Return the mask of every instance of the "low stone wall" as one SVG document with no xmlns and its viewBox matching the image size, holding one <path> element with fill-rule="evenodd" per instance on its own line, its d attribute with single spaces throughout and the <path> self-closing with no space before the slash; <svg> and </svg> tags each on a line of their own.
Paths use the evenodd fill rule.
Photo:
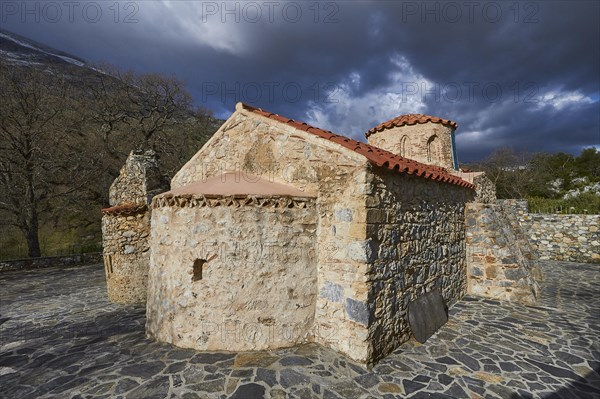
<svg viewBox="0 0 600 399">
<path fill-rule="evenodd" d="M 540 259 L 567 261 L 589 263 L 600 263 L 600 215 L 565 214 L 529 214 L 527 200 L 509 200 L 499 200 L 502 206 L 514 212 L 522 228 L 527 232 L 527 236 L 531 244 L 537 251 Z"/>
<path fill-rule="evenodd" d="M 536 303 L 539 292 L 537 280 L 541 279 L 535 252 L 530 245 L 520 228 L 517 221 L 508 215 L 500 204 L 487 204 L 475 202 L 467 204 L 465 215 L 466 219 L 466 231 L 468 278 L 468 290 L 469 294 L 482 296 L 502 300 L 513 301 L 532 305 Z"/>
<path fill-rule="evenodd" d="M 62 266 L 71 266 L 94 263 L 98 263 L 102 262 L 102 253 L 88 253 L 86 254 L 81 254 L 61 256 L 46 257 L 12 260 L 0 261 L 0 272 L 8 271 L 25 270 L 44 268 Z"/>
</svg>

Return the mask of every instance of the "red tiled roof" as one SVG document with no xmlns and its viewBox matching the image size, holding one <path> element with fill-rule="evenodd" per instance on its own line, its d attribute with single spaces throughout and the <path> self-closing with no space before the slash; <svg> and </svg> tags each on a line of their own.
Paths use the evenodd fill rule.
<svg viewBox="0 0 600 399">
<path fill-rule="evenodd" d="M 125 203 L 125 204 L 114 206 L 109 208 L 105 208 L 101 209 L 102 214 L 118 215 L 122 215 L 124 216 L 129 215 L 133 215 L 141 213 L 147 210 L 148 208 L 146 204 L 141 204 Z"/>
<path fill-rule="evenodd" d="M 405 114 L 407 115 L 402 115 L 385 122 L 379 124 L 373 128 L 369 129 L 364 136 L 368 138 L 371 134 L 395 127 L 407 125 L 424 124 L 429 122 L 436 123 L 449 126 L 456 130 L 457 126 L 457 123 L 449 120 L 440 118 L 438 117 L 420 114 Z"/>
<path fill-rule="evenodd" d="M 300 122 L 257 108 L 239 102 L 236 108 L 240 108 L 271 119 L 275 120 L 311 134 L 338 144 L 344 147 L 364 156 L 372 163 L 380 167 L 425 178 L 457 185 L 473 189 L 475 186 L 447 172 L 444 168 L 437 166 L 425 164 L 396 155 L 390 152 L 374 146 L 351 139 L 350 138 L 317 128 L 302 122 Z"/>
</svg>

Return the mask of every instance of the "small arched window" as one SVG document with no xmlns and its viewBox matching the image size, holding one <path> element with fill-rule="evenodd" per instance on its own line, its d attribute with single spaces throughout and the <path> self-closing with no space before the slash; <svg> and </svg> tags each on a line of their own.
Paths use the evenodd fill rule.
<svg viewBox="0 0 600 399">
<path fill-rule="evenodd" d="M 408 138 L 406 135 L 402 137 L 400 141 L 400 155 L 403 157 L 407 157 L 408 155 L 407 151 L 408 149 Z"/>
<path fill-rule="evenodd" d="M 203 259 L 196 259 L 193 264 L 192 277 L 192 282 L 202 280 L 203 276 L 203 270 L 204 266 L 207 262 L 207 260 Z"/>
<path fill-rule="evenodd" d="M 436 144 L 437 139 L 437 135 L 432 135 L 429 139 L 427 143 L 427 161 L 429 162 L 433 162 L 436 158 L 438 156 L 437 151 L 437 142 Z"/>
<path fill-rule="evenodd" d="M 192 270 L 188 271 L 192 276 L 192 282 L 203 280 L 204 276 L 205 269 L 207 268 L 209 262 L 218 257 L 216 253 L 206 259 L 195 259 L 193 263 Z"/>
</svg>

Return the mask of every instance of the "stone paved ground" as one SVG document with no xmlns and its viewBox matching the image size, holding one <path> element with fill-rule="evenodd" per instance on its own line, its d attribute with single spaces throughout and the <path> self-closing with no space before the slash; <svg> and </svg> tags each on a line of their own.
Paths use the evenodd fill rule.
<svg viewBox="0 0 600 399">
<path fill-rule="evenodd" d="M 0 398 L 244 398 L 445 398 L 600 398 L 600 266 L 548 261 L 542 267 L 545 277 L 543 298 L 538 308 L 469 297 L 450 309 L 450 321 L 424 345 L 408 343 L 368 371 L 329 350 L 313 345 L 267 353 L 200 353 L 150 341 L 144 337 L 144 308 L 140 306 L 123 306 L 107 303 L 102 265 L 0 273 Z"/>
</svg>

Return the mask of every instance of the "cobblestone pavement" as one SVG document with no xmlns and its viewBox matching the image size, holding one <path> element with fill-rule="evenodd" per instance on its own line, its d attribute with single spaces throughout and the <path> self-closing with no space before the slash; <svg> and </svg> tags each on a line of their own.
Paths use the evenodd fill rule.
<svg viewBox="0 0 600 399">
<path fill-rule="evenodd" d="M 544 262 L 544 292 L 538 307 L 529 307 L 468 296 L 450 310 L 450 321 L 424 345 L 409 342 L 371 369 L 366 370 L 332 351 L 313 345 L 269 352 L 247 353 L 202 353 L 153 342 L 144 337 L 144 307 L 115 305 L 107 302 L 102 265 L 0 273 L 0 397 L 5 398 L 243 398 L 470 398 L 600 398 L 600 266 L 560 262 Z"/>
</svg>

